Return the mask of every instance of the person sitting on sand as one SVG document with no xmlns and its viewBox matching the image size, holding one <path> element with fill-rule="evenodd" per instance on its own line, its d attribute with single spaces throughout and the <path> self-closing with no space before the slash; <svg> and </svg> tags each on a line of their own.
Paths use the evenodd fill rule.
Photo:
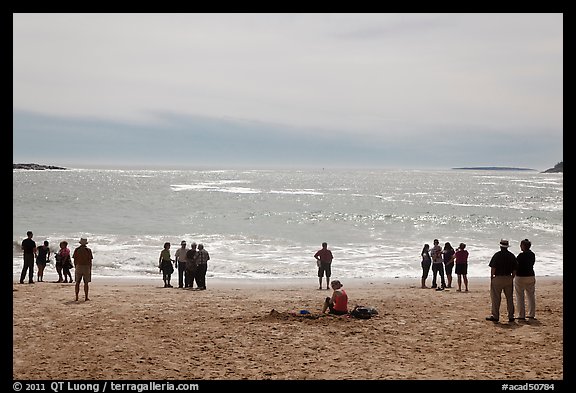
<svg viewBox="0 0 576 393">
<path fill-rule="evenodd" d="M 328 308 L 329 310 L 329 314 L 340 315 L 344 315 L 348 313 L 348 297 L 344 289 L 341 289 L 343 286 L 339 280 L 333 280 L 330 284 L 333 290 L 332 298 L 326 297 L 322 310 L 322 313 L 325 313 Z"/>
</svg>

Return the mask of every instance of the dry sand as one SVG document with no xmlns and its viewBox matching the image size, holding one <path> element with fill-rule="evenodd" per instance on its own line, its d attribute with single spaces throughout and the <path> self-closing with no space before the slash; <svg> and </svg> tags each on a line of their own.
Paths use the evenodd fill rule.
<svg viewBox="0 0 576 393">
<path fill-rule="evenodd" d="M 332 291 L 318 290 L 316 278 L 285 281 L 248 282 L 244 281 L 207 280 L 208 290 L 202 291 L 162 287 L 162 280 L 101 279 L 96 277 L 90 285 L 90 301 L 84 301 L 81 285 L 80 302 L 74 301 L 74 284 L 43 282 L 32 284 L 13 284 L 13 378 L 19 380 L 161 380 L 341 380 L 563 380 L 563 277 L 537 277 L 537 321 L 507 323 L 504 299 L 501 306 L 501 322 L 496 324 L 485 320 L 490 310 L 489 283 L 485 278 L 470 278 L 470 292 L 440 291 L 419 288 L 419 279 L 362 280 L 342 281 L 350 299 L 350 306 L 357 304 L 375 307 L 380 315 L 368 320 L 318 314 L 323 300 Z M 310 317 L 298 315 L 303 308 L 312 312 Z"/>
</svg>

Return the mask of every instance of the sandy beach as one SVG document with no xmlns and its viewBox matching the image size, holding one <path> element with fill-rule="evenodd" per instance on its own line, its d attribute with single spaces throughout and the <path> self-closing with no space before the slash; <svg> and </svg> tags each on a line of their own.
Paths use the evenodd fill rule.
<svg viewBox="0 0 576 393">
<path fill-rule="evenodd" d="M 319 314 L 323 299 L 333 291 L 318 290 L 316 278 L 275 281 L 207 280 L 208 290 L 202 291 L 162 287 L 162 279 L 104 279 L 95 277 L 90 286 L 90 301 L 84 301 L 82 289 L 79 303 L 74 300 L 74 284 L 55 283 L 49 274 L 42 283 L 13 285 L 13 378 L 19 380 L 268 380 L 563 380 L 563 277 L 537 277 L 537 320 L 507 322 L 504 300 L 501 306 L 501 323 L 485 321 L 490 311 L 489 281 L 483 278 L 470 278 L 470 292 L 440 291 L 419 288 L 419 279 L 360 280 L 348 281 L 341 279 L 352 307 L 357 304 L 375 307 L 380 315 L 367 320 Z M 299 315 L 300 310 L 310 310 L 310 316 Z"/>
</svg>

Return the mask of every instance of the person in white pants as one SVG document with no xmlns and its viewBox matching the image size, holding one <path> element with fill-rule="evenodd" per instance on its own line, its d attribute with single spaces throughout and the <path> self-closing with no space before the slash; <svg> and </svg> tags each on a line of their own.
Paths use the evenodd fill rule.
<svg viewBox="0 0 576 393">
<path fill-rule="evenodd" d="M 527 239 L 525 239 L 520 242 L 520 247 L 522 251 L 517 257 L 518 267 L 517 273 L 514 281 L 516 296 L 518 315 L 517 319 L 524 320 L 528 317 L 530 319 L 535 319 L 535 310 L 536 306 L 535 297 L 535 273 L 533 268 L 535 263 L 535 255 L 531 250 L 531 242 Z M 525 298 L 527 299 L 528 307 L 528 313 L 526 316 Z"/>
</svg>

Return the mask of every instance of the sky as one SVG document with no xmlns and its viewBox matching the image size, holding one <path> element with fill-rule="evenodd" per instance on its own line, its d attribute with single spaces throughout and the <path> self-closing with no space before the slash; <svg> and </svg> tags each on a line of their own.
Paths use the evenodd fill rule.
<svg viewBox="0 0 576 393">
<path fill-rule="evenodd" d="M 84 168 L 154 168 L 235 167 L 274 168 L 309 167 L 437 169 L 470 166 L 509 166 L 546 170 L 563 160 L 563 13 L 506 14 L 345 14 L 18 14 L 13 15 L 13 162 Z"/>
</svg>

